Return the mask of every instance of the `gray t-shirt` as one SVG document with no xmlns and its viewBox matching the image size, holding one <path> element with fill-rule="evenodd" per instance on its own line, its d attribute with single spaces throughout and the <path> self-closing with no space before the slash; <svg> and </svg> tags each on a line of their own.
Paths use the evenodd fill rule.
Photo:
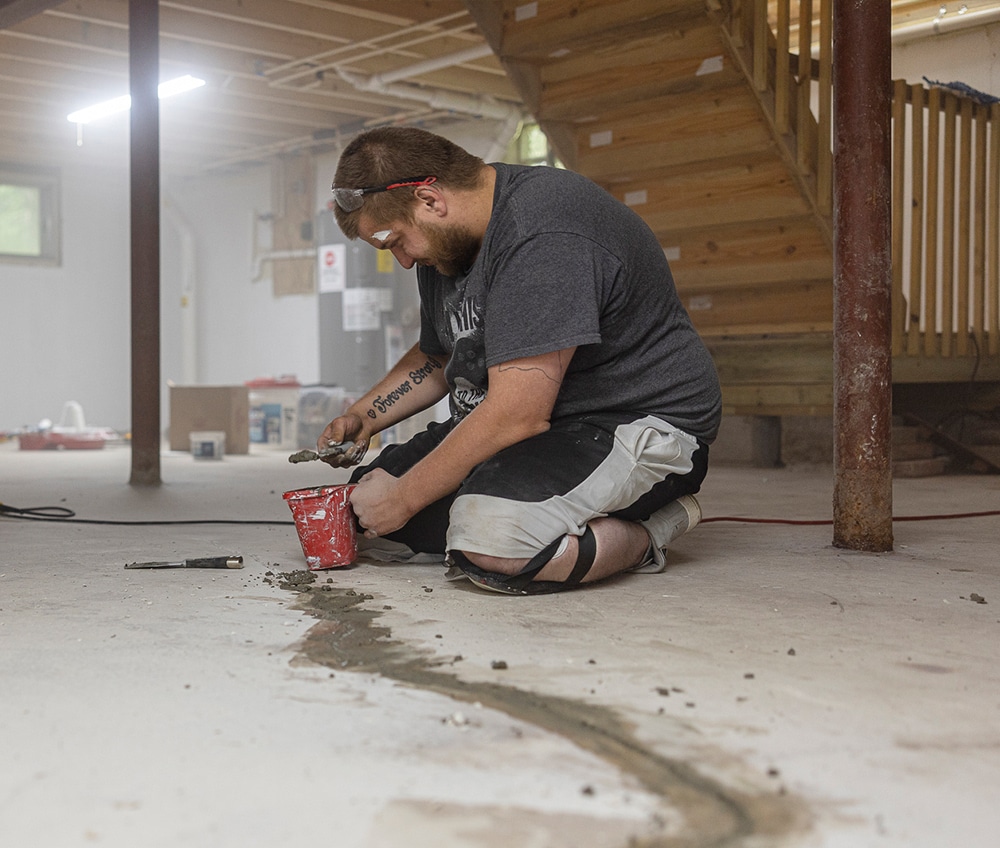
<svg viewBox="0 0 1000 848">
<path fill-rule="evenodd" d="M 643 219 L 587 178 L 560 169 L 493 164 L 497 174 L 492 214 L 478 257 L 466 275 L 450 278 L 429 267 L 417 267 L 422 321 L 420 348 L 427 354 L 452 354 L 445 373 L 451 390 L 451 415 L 461 419 L 482 400 L 488 390 L 488 367 L 508 361 L 576 346 L 553 410 L 552 419 L 595 412 L 652 414 L 708 443 L 716 437 L 721 413 L 721 395 L 714 365 L 679 298 L 663 250 Z"/>
</svg>

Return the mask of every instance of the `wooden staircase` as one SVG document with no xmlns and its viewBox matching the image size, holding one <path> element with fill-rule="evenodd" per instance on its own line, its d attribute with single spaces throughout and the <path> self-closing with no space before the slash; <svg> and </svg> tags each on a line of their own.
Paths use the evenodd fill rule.
<svg viewBox="0 0 1000 848">
<path fill-rule="evenodd" d="M 694 322 L 711 349 L 722 380 L 724 411 L 729 414 L 832 414 L 833 274 L 831 204 L 832 0 L 544 0 L 540 2 L 467 0 L 468 7 L 566 167 L 586 174 L 639 213 L 653 229 L 669 258 L 678 288 Z M 955 318 L 956 333 L 974 341 L 977 360 L 957 346 L 935 343 L 952 330 L 921 314 L 922 307 L 952 295 L 929 296 L 940 289 L 920 262 L 909 260 L 917 281 L 902 279 L 903 261 L 898 262 L 893 299 L 896 331 L 894 380 L 966 380 L 974 363 L 981 379 L 1000 379 L 1000 357 L 992 346 L 998 341 L 996 212 L 973 214 L 984 233 L 970 250 L 985 282 L 968 284 L 984 315 L 972 332 Z M 909 149 L 902 139 L 907 111 L 898 99 L 913 100 L 917 93 L 897 84 L 894 110 L 898 160 L 894 180 L 895 239 L 899 256 L 920 256 L 911 243 L 923 231 L 902 208 L 916 205 L 903 164 Z M 972 134 L 967 126 L 959 136 L 976 135 L 976 150 L 985 143 L 988 111 Z M 999 133 L 990 130 L 989 149 L 998 148 L 989 172 L 994 183 L 1000 155 Z M 969 198 L 986 209 L 995 196 L 973 188 Z M 962 282 L 956 282 L 957 308 L 944 314 L 962 314 Z M 1000 126 L 1000 111 L 994 111 L 993 126 Z M 968 108 L 952 104 L 953 116 Z"/>
<path fill-rule="evenodd" d="M 748 42 L 739 24 L 734 33 L 726 8 L 699 0 L 549 0 L 535 4 L 469 2 L 469 7 L 566 167 L 587 175 L 638 212 L 653 229 L 669 258 L 678 289 L 697 327 L 712 349 L 724 386 L 725 411 L 732 413 L 832 412 L 832 259 L 829 218 L 815 205 L 815 177 L 795 164 L 798 157 L 789 138 L 777 137 L 763 97 L 747 74 Z M 802 355 L 791 372 L 773 366 L 784 361 L 790 347 Z M 793 129 L 798 123 L 796 106 L 790 106 Z M 768 348 L 774 335 L 782 336 L 777 349 Z"/>
</svg>

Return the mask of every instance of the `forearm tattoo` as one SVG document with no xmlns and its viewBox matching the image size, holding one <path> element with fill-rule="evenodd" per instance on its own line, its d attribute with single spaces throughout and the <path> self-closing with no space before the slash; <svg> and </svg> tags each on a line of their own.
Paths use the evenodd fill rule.
<svg viewBox="0 0 1000 848">
<path fill-rule="evenodd" d="M 423 365 L 410 371 L 407 379 L 403 380 L 399 385 L 384 395 L 380 394 L 373 399 L 371 408 L 366 411 L 369 418 L 375 419 L 378 414 L 383 414 L 416 386 L 422 383 L 436 371 L 442 368 L 441 363 L 432 357 L 428 357 Z"/>
</svg>

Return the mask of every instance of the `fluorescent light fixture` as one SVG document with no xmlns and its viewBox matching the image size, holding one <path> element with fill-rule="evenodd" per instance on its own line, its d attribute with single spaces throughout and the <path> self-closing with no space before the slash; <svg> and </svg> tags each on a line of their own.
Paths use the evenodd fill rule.
<svg viewBox="0 0 1000 848">
<path fill-rule="evenodd" d="M 130 110 L 131 100 L 130 95 L 124 95 L 71 113 L 67 117 L 70 122 L 81 124 L 86 123 L 120 112 Z"/>
<path fill-rule="evenodd" d="M 200 87 L 206 85 L 205 80 L 188 75 L 185 75 L 174 79 L 160 83 L 158 87 L 158 97 L 162 99 L 186 92 Z"/>
<path fill-rule="evenodd" d="M 84 124 L 120 112 L 129 110 L 131 105 L 131 95 L 124 95 L 74 112 L 67 116 L 68 121 L 78 124 Z M 161 100 L 205 85 L 205 81 L 190 75 L 185 75 L 174 79 L 160 83 L 158 87 L 158 96 Z"/>
</svg>

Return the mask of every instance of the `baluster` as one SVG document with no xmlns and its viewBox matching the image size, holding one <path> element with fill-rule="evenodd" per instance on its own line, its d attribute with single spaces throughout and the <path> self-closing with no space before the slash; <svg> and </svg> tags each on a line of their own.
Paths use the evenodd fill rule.
<svg viewBox="0 0 1000 848">
<path fill-rule="evenodd" d="M 970 269 L 971 235 L 972 165 L 973 103 L 969 98 L 962 98 L 960 109 L 960 140 L 958 222 L 958 260 L 956 309 L 957 319 L 957 342 L 956 351 L 960 357 L 969 353 L 970 319 L 969 313 L 971 284 Z"/>
<path fill-rule="evenodd" d="M 955 196 L 957 113 L 958 98 L 950 93 L 945 93 L 945 128 L 943 202 L 941 225 L 942 233 L 942 356 L 949 357 L 953 355 L 955 312 L 955 289 L 954 272 L 955 250 Z"/>
<path fill-rule="evenodd" d="M 937 244 L 938 240 L 939 172 L 938 162 L 940 153 L 940 89 L 932 87 L 928 93 L 927 126 L 927 171 L 925 193 L 925 212 L 926 228 L 924 237 L 925 255 L 924 265 L 926 278 L 925 289 L 925 318 L 924 353 L 928 356 L 936 356 L 939 350 L 938 335 L 938 295 L 939 281 Z"/>
<path fill-rule="evenodd" d="M 892 250 L 891 262 L 892 267 L 891 304 L 892 309 L 891 346 L 893 356 L 901 355 L 904 349 L 905 307 L 902 284 L 904 208 L 906 117 L 906 80 L 895 80 L 894 85 L 892 107 L 892 131 L 893 135 L 891 212 Z"/>
</svg>

